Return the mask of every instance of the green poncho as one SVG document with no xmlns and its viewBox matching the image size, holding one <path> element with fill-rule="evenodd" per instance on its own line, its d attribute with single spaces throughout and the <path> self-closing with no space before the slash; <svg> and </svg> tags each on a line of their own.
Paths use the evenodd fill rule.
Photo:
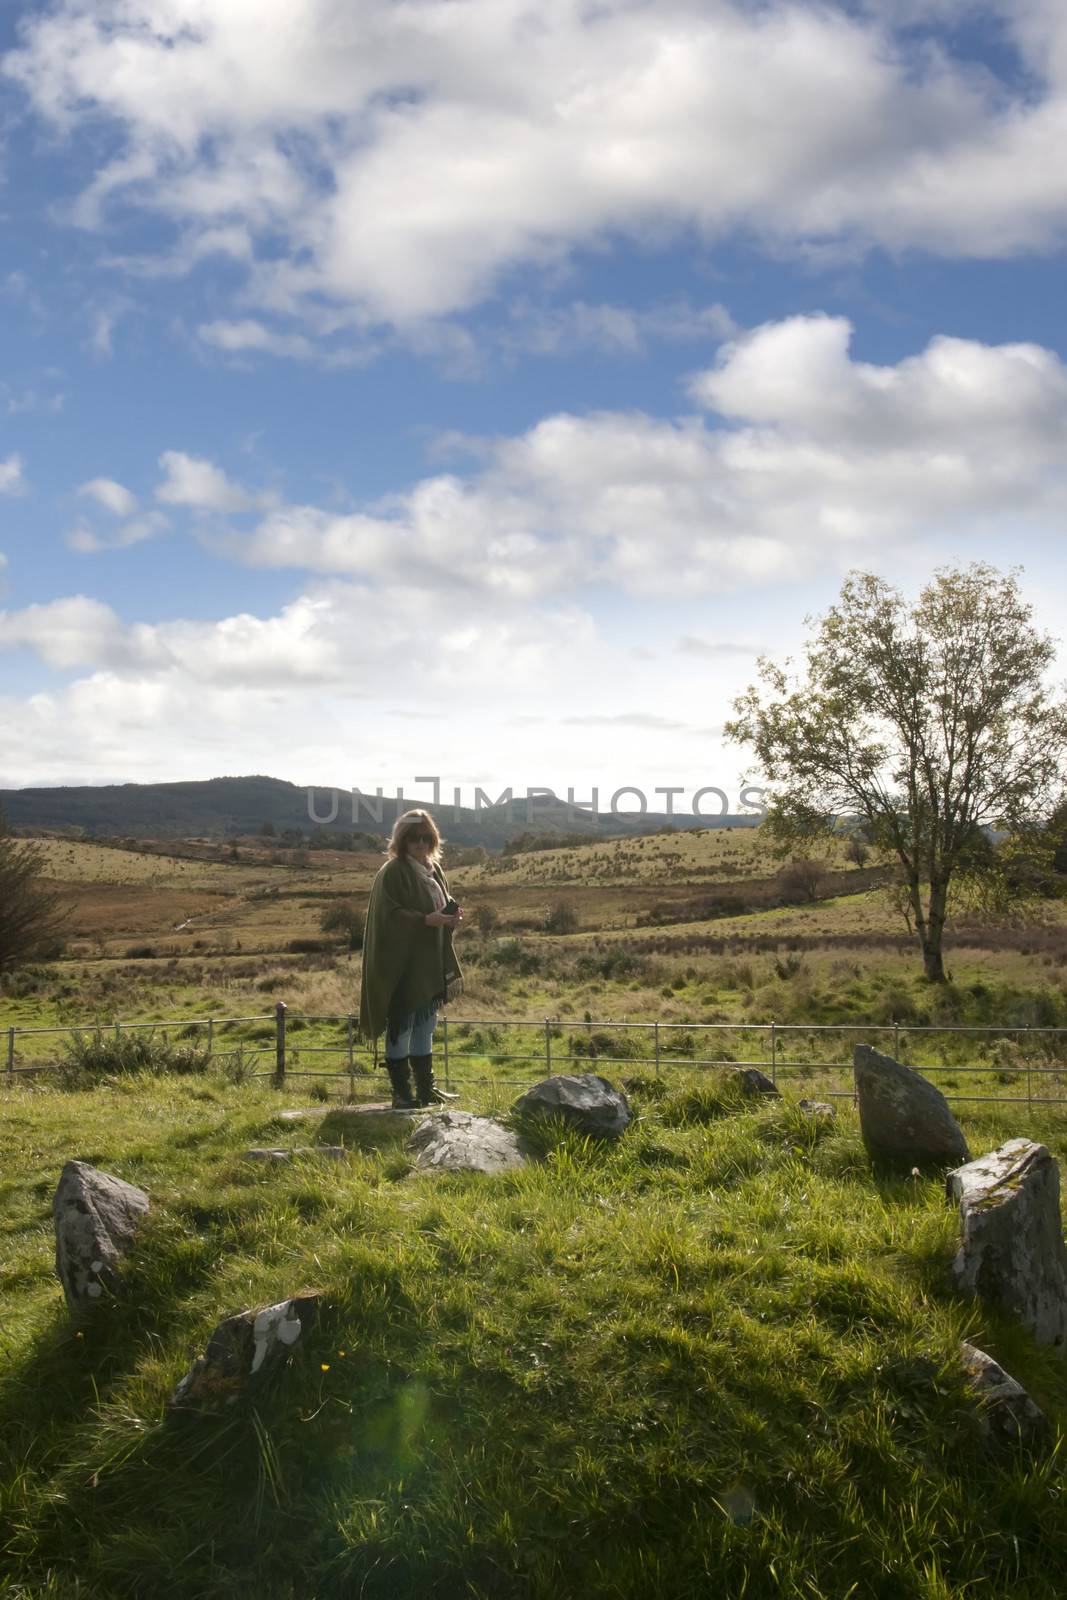
<svg viewBox="0 0 1067 1600">
<path fill-rule="evenodd" d="M 359 1026 L 361 1037 L 373 1041 L 388 1027 L 414 1012 L 417 1022 L 425 1019 L 436 1006 L 453 998 L 461 989 L 461 973 L 453 949 L 451 928 L 426 926 L 423 919 L 434 908 L 429 889 L 421 883 L 415 868 L 404 858 L 390 858 L 379 871 L 371 888 L 363 947 Z M 440 868 L 435 865 L 433 871 L 448 898 L 448 887 Z"/>
</svg>

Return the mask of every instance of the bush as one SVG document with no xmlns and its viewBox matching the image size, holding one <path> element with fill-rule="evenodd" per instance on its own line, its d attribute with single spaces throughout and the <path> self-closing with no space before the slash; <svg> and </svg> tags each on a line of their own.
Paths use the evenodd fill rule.
<svg viewBox="0 0 1067 1600">
<path fill-rule="evenodd" d="M 107 1032 L 73 1034 L 65 1047 L 65 1058 L 60 1064 L 57 1081 L 65 1088 L 86 1089 L 108 1079 L 142 1073 L 157 1075 L 188 1075 L 206 1072 L 210 1065 L 210 1054 L 206 1047 L 178 1044 L 165 1035 L 157 1038 L 154 1030 L 121 1033 Z"/>
<path fill-rule="evenodd" d="M 362 949 L 365 931 L 365 913 L 350 900 L 341 900 L 327 907 L 323 910 L 320 920 L 320 928 L 324 934 L 340 934 L 351 951 Z"/>
<path fill-rule="evenodd" d="M 552 934 L 565 934 L 575 932 L 578 926 L 578 918 L 573 906 L 568 902 L 559 900 L 546 910 L 542 923 L 543 931 Z"/>
<path fill-rule="evenodd" d="M 540 971 L 544 964 L 542 956 L 534 950 L 525 946 L 516 938 L 506 938 L 498 941 L 487 953 L 485 958 L 488 963 L 525 976 Z"/>
<path fill-rule="evenodd" d="M 158 956 L 155 947 L 148 945 L 137 945 L 128 948 L 124 953 L 124 959 L 154 959 Z"/>
</svg>

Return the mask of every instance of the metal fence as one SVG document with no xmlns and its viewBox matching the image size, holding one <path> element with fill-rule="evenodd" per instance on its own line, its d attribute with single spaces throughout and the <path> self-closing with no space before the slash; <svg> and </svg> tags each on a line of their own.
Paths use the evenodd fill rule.
<svg viewBox="0 0 1067 1600">
<path fill-rule="evenodd" d="M 1028 1026 L 913 1025 L 900 1023 L 816 1024 L 576 1020 L 558 1017 L 534 1020 L 442 1017 L 435 1036 L 438 1074 L 449 1088 L 493 1084 L 522 1087 L 554 1073 L 614 1070 L 615 1075 L 679 1076 L 726 1068 L 758 1067 L 776 1084 L 817 1090 L 821 1097 L 852 1098 L 852 1061 L 837 1059 L 847 1046 L 867 1042 L 920 1071 L 956 1102 L 1001 1102 L 1067 1106 L 1067 1028 Z M 210 1060 L 239 1067 L 234 1076 L 271 1079 L 280 1088 L 291 1078 L 310 1078 L 340 1085 L 350 1098 L 384 1087 L 384 1066 L 375 1050 L 359 1040 L 355 1015 L 296 1014 L 280 1001 L 270 1013 L 251 1017 L 187 1018 L 145 1022 L 90 1023 L 34 1028 L 7 1027 L 0 1035 L 6 1042 L 6 1081 L 59 1068 L 62 1039 L 92 1034 L 99 1040 L 144 1031 L 196 1041 Z M 929 1060 L 936 1047 L 941 1060 Z M 514 1042 L 527 1048 L 504 1048 Z"/>
</svg>

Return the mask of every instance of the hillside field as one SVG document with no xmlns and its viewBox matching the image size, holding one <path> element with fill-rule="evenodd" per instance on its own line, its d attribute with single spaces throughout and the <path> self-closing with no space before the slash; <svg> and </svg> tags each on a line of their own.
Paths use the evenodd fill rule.
<svg viewBox="0 0 1067 1600">
<path fill-rule="evenodd" d="M 1018 923 L 956 919 L 948 943 L 952 982 L 933 990 L 873 868 L 830 863 L 813 902 L 783 904 L 777 864 L 757 834 L 710 831 L 467 861 L 449 873 L 469 920 L 458 940 L 466 991 L 448 1010 L 449 1074 L 465 1108 L 505 1115 L 521 1085 L 551 1070 L 596 1071 L 626 1086 L 637 1120 L 610 1149 L 549 1131 L 533 1166 L 494 1178 L 416 1175 L 397 1130 L 377 1136 L 341 1102 L 381 1099 L 385 1080 L 357 1045 L 347 1074 L 360 956 L 321 934 L 321 911 L 339 899 L 364 904 L 380 856 L 309 852 L 296 859 L 252 841 L 129 849 L 48 839 L 52 878 L 71 908 L 66 957 L 4 979 L 0 1027 L 56 1029 L 15 1035 L 15 1064 L 49 1070 L 0 1076 L 0 1595 L 13 1600 L 222 1600 L 249 1588 L 265 1600 L 511 1600 L 706 1600 L 1059 1600 L 1067 1543 L 1062 1467 L 1067 1378 L 1062 1360 L 946 1286 L 957 1228 L 937 1175 L 895 1180 L 872 1175 L 848 1094 L 850 1045 L 863 1037 L 920 1066 L 952 1096 L 974 1153 L 1026 1134 L 1067 1155 L 1067 1052 L 1053 1027 L 1067 1027 L 1067 921 L 1061 901 Z M 52 1266 L 49 1204 L 63 1161 L 77 1155 L 146 1188 L 154 1205 L 121 1294 L 79 1325 L 68 1319 Z M 308 1288 L 324 1292 L 324 1317 L 288 1372 L 217 1422 L 169 1418 L 165 1400 L 221 1316 Z M 966 1336 L 1026 1383 L 1053 1423 L 1053 1445 L 1032 1457 L 986 1442 L 957 1351 Z M 98 1024 L 105 1079 L 93 1090 L 63 1085 L 71 1026 Z M 345 1162 L 265 1168 L 242 1159 L 249 1146 L 321 1142 L 348 1146 Z M 784 1100 L 752 1106 L 730 1097 L 728 1063 L 752 1060 L 775 1072 Z M 183 1077 L 126 1071 L 131 1038 L 150 1052 L 165 1038 L 187 1055 Z M 288 1005 L 288 1082 L 272 1088 L 278 1000 Z M 812 1124 L 797 1099 L 829 1092 L 838 1117 Z M 155 1020 L 154 1036 L 113 1025 Z"/>
</svg>

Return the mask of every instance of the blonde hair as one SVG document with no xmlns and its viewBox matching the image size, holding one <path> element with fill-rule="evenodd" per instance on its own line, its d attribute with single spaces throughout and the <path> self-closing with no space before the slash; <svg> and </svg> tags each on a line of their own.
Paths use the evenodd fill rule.
<svg viewBox="0 0 1067 1600">
<path fill-rule="evenodd" d="M 405 858 L 407 854 L 407 845 L 409 837 L 416 833 L 427 833 L 434 838 L 429 860 L 436 861 L 439 857 L 442 841 L 439 831 L 430 813 L 423 810 L 411 810 L 397 817 L 392 830 L 387 849 L 389 857 Z"/>
</svg>

